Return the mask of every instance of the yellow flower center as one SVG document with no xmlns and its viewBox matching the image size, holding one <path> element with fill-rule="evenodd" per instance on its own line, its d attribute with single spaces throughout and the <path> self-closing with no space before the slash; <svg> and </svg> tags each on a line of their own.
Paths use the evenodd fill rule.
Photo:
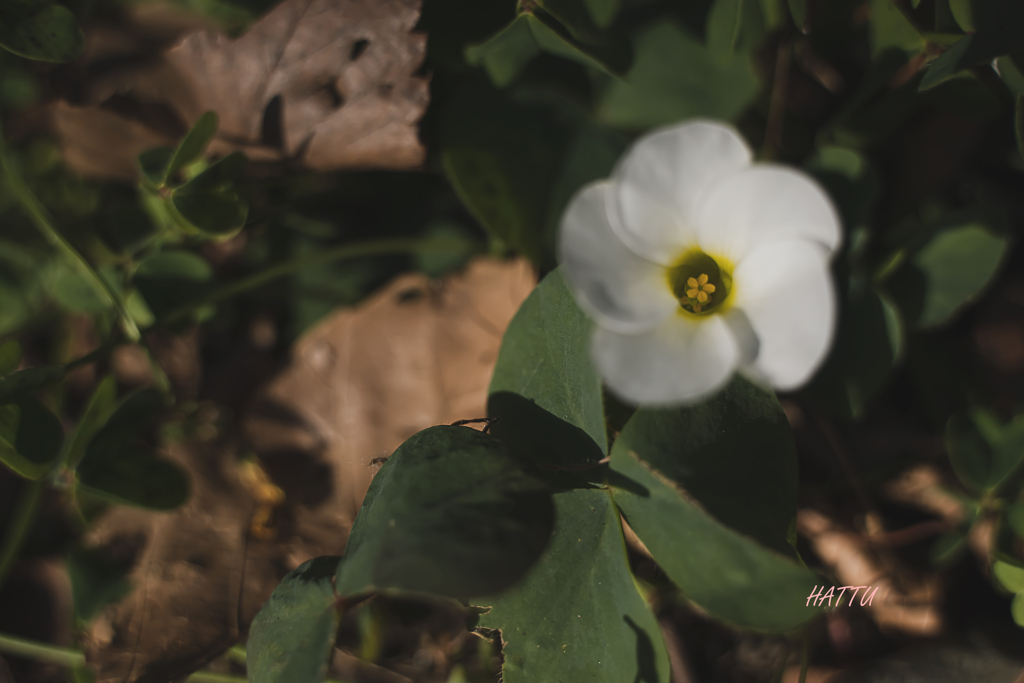
<svg viewBox="0 0 1024 683">
<path fill-rule="evenodd" d="M 667 280 L 675 298 L 679 301 L 681 314 L 706 315 L 715 311 L 721 311 L 729 296 L 732 284 L 731 267 L 726 260 L 713 258 L 699 249 L 691 249 L 683 254 L 667 271 Z"/>
</svg>

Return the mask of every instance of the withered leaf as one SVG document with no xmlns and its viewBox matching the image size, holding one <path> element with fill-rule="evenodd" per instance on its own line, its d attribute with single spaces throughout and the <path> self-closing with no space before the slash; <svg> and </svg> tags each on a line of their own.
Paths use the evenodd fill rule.
<svg viewBox="0 0 1024 683">
<path fill-rule="evenodd" d="M 411 32 L 419 17 L 420 0 L 285 0 L 236 40 L 210 30 L 194 31 L 161 56 L 135 59 L 136 68 L 96 76 L 82 85 L 86 103 L 58 103 L 53 110 L 55 126 L 64 148 L 65 161 L 72 169 L 87 175 L 133 180 L 137 175 L 134 158 L 145 148 L 173 144 L 205 111 L 214 110 L 220 117 L 220 131 L 206 153 L 215 156 L 241 150 L 254 161 L 292 160 L 314 170 L 353 168 L 410 168 L 422 163 L 425 153 L 415 126 L 429 102 L 428 79 L 416 75 L 425 55 L 426 35 Z"/>
<path fill-rule="evenodd" d="M 414 128 L 428 101 L 427 80 L 414 75 L 425 56 L 426 35 L 409 33 L 419 18 L 419 0 L 286 0 L 237 41 L 207 31 L 190 35 L 166 55 L 193 90 L 194 108 L 182 112 L 190 125 L 206 110 L 216 110 L 221 119 L 221 138 L 237 145 L 279 145 L 286 156 L 300 156 L 308 167 L 320 170 L 365 166 L 403 168 L 420 164 L 424 153 Z"/>
<path fill-rule="evenodd" d="M 291 363 L 256 400 L 243 422 L 251 445 L 283 497 L 265 496 L 258 478 L 248 478 L 229 444 L 188 443 L 170 447 L 165 454 L 189 472 L 192 497 L 184 507 L 166 514 L 114 506 L 87 537 L 92 547 L 135 544 L 137 559 L 130 577 L 134 590 L 95 623 L 87 658 L 99 672 L 98 683 L 161 683 L 188 674 L 244 638 L 252 619 L 284 574 L 313 556 L 342 554 L 355 516 L 375 471 L 374 458 L 386 457 L 408 437 L 429 426 L 485 416 L 487 390 L 504 329 L 536 282 L 531 267 L 523 260 L 503 262 L 482 258 L 471 263 L 464 272 L 436 282 L 417 274 L 403 275 L 358 307 L 341 310 L 317 325 L 295 344 Z"/>
</svg>

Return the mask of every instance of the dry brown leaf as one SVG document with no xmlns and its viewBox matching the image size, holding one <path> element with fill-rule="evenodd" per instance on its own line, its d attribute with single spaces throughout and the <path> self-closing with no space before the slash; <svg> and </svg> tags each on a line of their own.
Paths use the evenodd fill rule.
<svg viewBox="0 0 1024 683">
<path fill-rule="evenodd" d="M 190 35 L 166 57 L 188 83 L 196 101 L 191 109 L 181 111 L 190 124 L 208 109 L 220 114 L 222 151 L 230 149 L 224 142 L 246 146 L 274 144 L 265 138 L 269 124 L 265 115 L 275 97 L 281 97 L 280 143 L 285 157 L 301 156 L 306 166 L 319 170 L 369 166 L 405 168 L 421 164 L 424 154 L 415 125 L 428 103 L 427 79 L 414 76 L 425 56 L 426 35 L 410 33 L 419 18 L 419 0 L 286 0 L 237 41 L 207 32 Z"/>
<path fill-rule="evenodd" d="M 904 590 L 893 579 L 890 573 L 873 554 L 869 540 L 860 534 L 842 529 L 831 520 L 815 510 L 803 509 L 797 513 L 797 526 L 799 533 L 810 540 L 816 553 L 844 585 L 869 586 L 869 590 L 878 589 L 875 597 L 866 608 L 882 629 L 892 628 L 920 636 L 936 636 L 942 629 L 942 618 L 937 604 L 940 593 L 940 582 L 937 575 L 930 575 L 921 579 L 911 588 Z"/>
<path fill-rule="evenodd" d="M 127 543 L 139 546 L 130 595 L 98 620 L 87 656 L 100 672 L 98 683 L 141 683 L 170 680 L 197 668 L 243 638 L 255 613 L 283 574 L 314 555 L 342 554 L 353 519 L 376 469 L 370 461 L 388 454 L 410 435 L 428 426 L 485 415 L 487 389 L 504 329 L 536 281 L 527 262 L 478 259 L 463 272 L 435 283 L 420 275 L 404 275 L 356 308 L 339 311 L 308 332 L 295 346 L 292 362 L 257 400 L 245 423 L 251 444 L 284 497 L 265 496 L 264 486 L 226 446 L 197 443 L 172 447 L 166 454 L 188 470 L 193 494 L 185 507 L 165 514 L 115 506 L 89 534 L 89 543 L 99 547 Z"/>
<path fill-rule="evenodd" d="M 55 130 L 62 142 L 63 158 L 65 164 L 74 171 L 83 175 L 129 181 L 134 181 L 138 175 L 136 156 L 149 148 L 172 145 L 173 141 L 170 136 L 162 135 L 141 123 L 127 118 L 109 110 L 86 106 L 76 106 L 61 102 L 55 105 L 52 113 Z"/>
<path fill-rule="evenodd" d="M 256 161 L 290 159 L 316 171 L 348 168 L 408 168 L 420 165 L 426 152 L 418 139 L 417 122 L 425 111 L 429 98 L 427 78 L 415 75 L 425 57 L 426 35 L 411 32 L 418 19 L 421 0 L 286 0 L 235 41 L 210 30 L 191 32 L 161 58 L 144 60 L 135 67 L 104 74 L 83 85 L 85 104 L 58 103 L 53 110 L 55 126 L 63 145 L 66 164 L 82 174 L 130 180 L 135 178 L 135 156 L 146 148 L 171 144 L 208 109 L 218 112 L 221 130 L 207 152 L 216 155 L 240 150 Z"/>
<path fill-rule="evenodd" d="M 253 495 L 241 481 L 229 448 L 192 443 L 170 446 L 165 455 L 189 472 L 191 495 L 185 506 L 168 514 L 115 506 L 88 535 L 87 542 L 93 547 L 137 546 L 137 560 L 130 577 L 134 589 L 129 596 L 103 615 L 93 627 L 86 652 L 88 661 L 96 668 L 98 683 L 162 683 L 179 679 L 214 658 L 241 639 L 253 617 L 286 571 L 279 561 L 280 550 L 273 544 L 250 537 L 246 530 L 257 505 Z"/>
</svg>

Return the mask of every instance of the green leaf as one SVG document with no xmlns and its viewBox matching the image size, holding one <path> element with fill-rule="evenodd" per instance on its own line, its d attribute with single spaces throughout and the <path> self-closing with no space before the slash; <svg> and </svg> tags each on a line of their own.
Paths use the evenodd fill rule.
<svg viewBox="0 0 1024 683">
<path fill-rule="evenodd" d="M 137 163 L 146 184 L 153 189 L 158 189 L 164 186 L 168 174 L 167 170 L 170 162 L 175 153 L 175 149 L 168 147 L 151 148 L 143 152 L 137 157 Z"/>
<path fill-rule="evenodd" d="M 487 232 L 527 257 L 543 272 L 556 267 L 555 246 L 556 227 L 566 202 L 582 183 L 607 175 L 625 143 L 618 136 L 580 118 L 564 108 L 536 101 L 524 102 L 486 86 L 475 84 L 459 90 L 451 99 L 443 114 L 441 129 L 441 159 L 445 172 L 462 202 Z"/>
<path fill-rule="evenodd" d="M 178 507 L 188 499 L 189 487 L 187 476 L 177 465 L 159 457 L 149 447 L 129 445 L 123 447 L 104 449 L 90 447 L 84 459 L 77 469 L 79 493 L 86 494 L 115 503 L 156 510 L 168 510 Z"/>
<path fill-rule="evenodd" d="M 166 165 L 160 185 L 166 185 L 169 180 L 176 172 L 200 158 L 217 132 L 219 121 L 218 115 L 212 111 L 208 111 L 200 117 L 174 151 Z"/>
<path fill-rule="evenodd" d="M 153 314 L 159 317 L 196 298 L 206 291 L 213 273 L 212 268 L 203 258 L 191 252 L 180 250 L 170 250 L 151 255 L 140 263 L 134 275 L 133 282 Z"/>
<path fill-rule="evenodd" d="M 621 7 L 622 0 L 584 0 L 586 6 L 595 25 L 601 28 L 606 28 L 610 26 L 617 15 Z"/>
<path fill-rule="evenodd" d="M 892 48 L 898 48 L 911 55 L 917 55 L 924 51 L 927 43 L 914 26 L 891 0 L 871 0 L 871 18 L 870 29 L 872 57 L 876 58 L 886 50 Z"/>
<path fill-rule="evenodd" d="M 246 165 L 247 159 L 243 153 L 236 152 L 221 159 L 180 187 L 174 190 L 171 196 L 170 207 L 190 227 L 209 236 L 226 237 L 238 231 L 244 226 L 248 213 L 248 205 L 231 187 L 231 183 Z"/>
<path fill-rule="evenodd" d="M 14 371 L 20 363 L 22 355 L 22 349 L 20 343 L 15 339 L 10 339 L 0 344 L 0 376 L 7 375 Z"/>
<path fill-rule="evenodd" d="M 78 548 L 70 553 L 67 564 L 72 591 L 75 618 L 81 622 L 90 622 L 104 606 L 117 602 L 131 591 L 131 585 L 127 578 L 131 567 L 123 561 L 118 562 L 109 551 L 90 548 Z"/>
<path fill-rule="evenodd" d="M 993 563 L 992 568 L 993 575 L 995 576 L 1003 587 L 1012 592 L 1020 592 L 1024 591 L 1024 568 L 1018 567 L 998 560 Z"/>
<path fill-rule="evenodd" d="M 788 554 L 778 553 L 727 527 L 704 511 L 675 484 L 643 463 L 625 444 L 622 432 L 613 447 L 609 481 L 615 502 L 630 526 L 642 540 L 660 566 L 686 597 L 715 618 L 741 628 L 771 632 L 790 631 L 820 614 L 820 608 L 806 605 L 806 599 L 816 585 L 816 577 Z"/>
<path fill-rule="evenodd" d="M 976 30 L 974 23 L 972 7 L 972 0 L 948 0 L 949 7 L 959 27 L 966 33 L 974 33 Z"/>
<path fill-rule="evenodd" d="M 638 455 L 644 464 L 686 491 L 701 507 L 703 511 L 723 524 L 783 554 L 793 554 L 786 534 L 796 514 L 797 474 L 796 452 L 790 426 L 774 394 L 737 375 L 723 390 L 697 405 L 667 409 L 640 408 L 636 411 L 618 437 L 615 448 Z"/>
<path fill-rule="evenodd" d="M 957 414 L 949 419 L 946 430 L 946 446 L 955 472 L 965 486 L 977 492 L 997 490 L 1019 468 L 1024 460 L 1024 415 L 1018 415 L 1007 425 L 1003 426 L 995 415 L 983 409 L 973 409 L 969 415 Z"/>
<path fill-rule="evenodd" d="M 732 57 L 738 45 L 744 20 L 743 12 L 747 0 L 714 0 L 708 15 L 706 33 L 707 48 L 715 59 L 725 65 Z"/>
<path fill-rule="evenodd" d="M 600 380 L 588 357 L 592 323 L 576 304 L 559 268 L 547 275 L 523 303 L 505 332 L 489 390 L 488 415 L 499 418 L 492 428 L 493 433 L 509 445 L 515 453 L 524 455 L 542 465 L 575 468 L 595 463 L 603 458 L 607 450 Z"/>
<path fill-rule="evenodd" d="M 483 43 L 467 46 L 465 53 L 466 61 L 472 65 L 483 65 L 493 83 L 498 87 L 505 87 L 514 81 L 525 67 L 540 51 L 529 24 L 529 15 L 520 15 L 496 35 Z"/>
<path fill-rule="evenodd" d="M 96 314 L 110 309 L 110 303 L 103 297 L 94 288 L 76 268 L 65 267 L 57 270 L 52 286 L 51 293 L 53 297 L 60 306 L 67 311 Z"/>
<path fill-rule="evenodd" d="M 0 461 L 21 476 L 35 480 L 47 473 L 58 455 L 64 439 L 63 429 L 59 419 L 39 401 L 32 397 L 25 397 L 17 402 L 0 406 Z"/>
<path fill-rule="evenodd" d="M 883 385 L 902 354 L 904 343 L 903 325 L 898 311 L 886 296 L 871 287 L 853 288 L 848 292 L 846 304 L 842 307 L 832 350 L 807 390 L 826 409 L 838 416 L 848 419 L 857 419 L 863 414 L 869 401 Z"/>
<path fill-rule="evenodd" d="M 994 65 L 995 70 L 1014 96 L 1019 97 L 1024 96 L 1024 73 L 1018 65 L 1018 60 L 1024 59 L 1024 55 L 1018 52 L 1013 55 L 1005 55 L 996 59 Z"/>
<path fill-rule="evenodd" d="M 958 23 L 973 26 L 974 32 L 961 39 L 932 62 L 919 86 L 919 90 L 927 90 L 951 78 L 964 69 L 972 66 L 991 63 L 993 59 L 1024 48 L 1024 4 L 1017 2 L 994 1 L 990 2 L 972 2 L 968 9 L 958 2 L 951 2 L 950 6 Z"/>
<path fill-rule="evenodd" d="M 1011 615 L 1015 623 L 1024 629 L 1024 590 L 1016 594 L 1011 604 Z"/>
<path fill-rule="evenodd" d="M 660 22 L 634 36 L 635 58 L 633 66 L 624 79 L 609 82 L 598 100 L 597 116 L 603 123 L 635 129 L 642 129 L 676 122 L 685 118 L 702 117 L 735 120 L 754 101 L 761 89 L 761 84 L 754 71 L 749 55 L 739 53 L 725 65 L 719 64 L 704 45 L 683 30 L 668 22 Z"/>
<path fill-rule="evenodd" d="M 1005 512 L 1007 524 L 1019 538 L 1024 539 L 1024 502 L 1015 502 L 1008 505 Z"/>
<path fill-rule="evenodd" d="M 639 408 L 613 444 L 609 480 L 616 505 L 654 558 L 688 598 L 717 618 L 740 627 L 766 631 L 788 631 L 818 614 L 805 603 L 817 578 L 799 564 L 787 537 L 796 512 L 797 461 L 789 425 L 774 395 L 737 376 L 721 393 L 699 405 L 669 409 Z"/>
<path fill-rule="evenodd" d="M 394 589 L 432 593 L 456 598 L 487 594 L 502 590 L 521 578 L 547 546 L 553 523 L 553 506 L 545 484 L 523 473 L 497 438 L 466 427 L 438 426 L 419 432 L 400 446 L 374 477 L 351 532 L 337 583 L 339 594 L 351 595 L 371 589 Z"/>
<path fill-rule="evenodd" d="M 807 0 L 787 0 L 788 6 L 794 22 L 797 27 L 802 30 L 806 24 L 806 14 Z"/>
<path fill-rule="evenodd" d="M 535 11 L 529 15 L 529 23 L 533 36 L 541 50 L 599 70 L 613 76 L 621 76 L 628 70 L 632 62 L 632 55 L 629 42 L 617 33 L 602 31 L 591 23 L 588 15 L 576 0 L 537 0 L 546 11 Z"/>
<path fill-rule="evenodd" d="M 5 0 L 0 5 L 0 46 L 20 56 L 39 61 L 54 62 L 67 62 L 81 54 L 83 47 L 83 35 L 72 12 L 62 5 L 46 3 L 36 0 Z"/>
<path fill-rule="evenodd" d="M 473 602 L 491 608 L 479 618 L 480 627 L 500 630 L 503 647 L 502 680 L 507 683 L 562 681 L 586 681 L 590 683 L 619 683 L 626 681 L 661 683 L 669 682 L 669 663 L 656 619 L 647 607 L 630 573 L 618 516 L 605 491 L 580 489 L 556 493 L 556 527 L 550 546 L 524 580 L 496 598 Z"/>
<path fill-rule="evenodd" d="M 181 187 L 176 190 L 180 193 L 200 192 L 217 189 L 224 189 L 238 177 L 248 162 L 247 158 L 242 152 L 235 152 L 224 157 L 212 164 Z"/>
<path fill-rule="evenodd" d="M 324 679 L 338 624 L 338 613 L 334 606 L 334 593 L 331 581 L 339 567 L 339 557 L 318 557 L 304 563 L 285 576 L 253 621 L 246 650 L 249 679 L 253 683 L 319 683 Z"/>
<path fill-rule="evenodd" d="M 117 390 L 116 379 L 113 375 L 107 375 L 98 383 L 69 439 L 67 453 L 66 462 L 73 470 L 84 453 L 87 446 L 100 431 L 115 411 Z"/>
<path fill-rule="evenodd" d="M 980 222 L 971 222 L 941 230 L 910 257 L 885 285 L 895 299 L 905 320 L 919 328 L 930 328 L 948 323 L 965 307 L 975 300 L 985 289 L 999 270 L 1008 251 L 1008 237 L 993 232 Z"/>
<path fill-rule="evenodd" d="M 187 185 L 172 194 L 171 201 L 177 213 L 198 230 L 208 235 L 221 237 L 233 234 L 244 227 L 248 212 L 248 205 L 235 192 L 226 190 L 189 190 Z"/>
<path fill-rule="evenodd" d="M 616 76 L 622 75 L 629 66 L 631 57 L 628 43 L 609 34 L 598 31 L 591 25 L 587 31 L 574 32 L 561 23 L 551 14 L 542 10 L 520 13 L 511 23 L 487 41 L 466 47 L 465 60 L 472 65 L 483 65 L 495 86 L 505 87 L 515 80 L 526 65 L 540 52 L 546 52 Z"/>
<path fill-rule="evenodd" d="M 87 445 L 84 456 L 76 469 L 79 491 L 111 502 L 158 510 L 173 509 L 187 500 L 189 491 L 188 478 L 177 465 L 160 457 L 141 440 L 145 432 L 154 424 L 165 405 L 164 397 L 156 389 L 143 389 L 127 396 Z"/>
<path fill-rule="evenodd" d="M 19 398 L 26 396 L 33 391 L 62 380 L 68 371 L 62 366 L 41 366 L 21 370 L 10 374 L 0 379 L 0 405 L 14 401 Z"/>
<path fill-rule="evenodd" d="M 153 387 L 136 391 L 124 397 L 117 405 L 113 412 L 89 442 L 86 448 L 86 457 L 90 456 L 97 448 L 102 450 L 123 447 L 141 438 L 145 431 L 155 424 L 166 405 L 163 395 Z"/>
</svg>

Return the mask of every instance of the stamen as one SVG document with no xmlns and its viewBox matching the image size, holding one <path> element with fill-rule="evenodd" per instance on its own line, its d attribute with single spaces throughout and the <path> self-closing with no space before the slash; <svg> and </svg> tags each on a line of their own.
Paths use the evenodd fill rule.
<svg viewBox="0 0 1024 683">
<path fill-rule="evenodd" d="M 685 291 L 686 296 L 680 298 L 680 305 L 685 307 L 689 306 L 693 312 L 700 313 L 704 307 L 712 302 L 711 294 L 716 291 L 715 285 L 708 283 L 709 277 L 705 272 L 696 277 L 689 277 L 686 282 L 689 288 Z"/>
</svg>

